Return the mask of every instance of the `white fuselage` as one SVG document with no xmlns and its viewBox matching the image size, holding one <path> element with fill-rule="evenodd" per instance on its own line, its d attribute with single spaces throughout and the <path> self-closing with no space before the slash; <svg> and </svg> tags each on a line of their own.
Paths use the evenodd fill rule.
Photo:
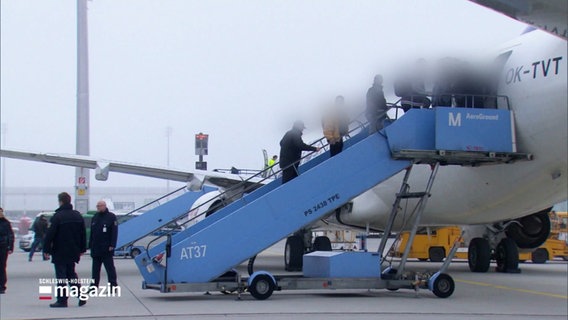
<svg viewBox="0 0 568 320">
<path fill-rule="evenodd" d="M 475 167 L 445 166 L 440 168 L 433 187 L 431 197 L 421 219 L 421 225 L 439 226 L 444 225 L 465 225 L 491 223 L 526 216 L 565 200 L 568 196 L 567 129 L 568 110 L 567 93 L 567 41 L 540 31 L 533 31 L 507 44 L 496 54 L 512 51 L 503 69 L 498 84 L 499 94 L 508 96 L 515 119 L 518 152 L 534 154 L 534 160 L 506 164 Z M 403 177 L 401 173 L 360 196 L 354 200 L 352 213 L 342 215 L 342 223 L 364 227 L 367 223 L 373 228 L 382 229 L 385 225 Z M 424 191 L 430 169 L 428 165 L 417 165 L 413 170 L 409 185 L 412 191 Z M 396 225 L 401 228 L 404 215 L 400 215 Z"/>
</svg>

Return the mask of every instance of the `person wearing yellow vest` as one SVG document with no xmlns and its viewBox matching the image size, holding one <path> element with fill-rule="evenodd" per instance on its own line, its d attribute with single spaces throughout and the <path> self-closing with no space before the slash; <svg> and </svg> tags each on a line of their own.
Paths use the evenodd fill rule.
<svg viewBox="0 0 568 320">
<path fill-rule="evenodd" d="M 329 145 L 330 151 L 330 158 L 342 151 L 343 147 L 343 138 L 348 132 L 348 119 L 344 112 L 345 106 L 345 101 L 343 96 L 340 95 L 336 97 L 334 105 L 328 111 L 324 116 L 322 120 L 323 133 Z"/>
<path fill-rule="evenodd" d="M 273 167 L 275 164 L 278 157 L 277 155 L 273 155 L 273 157 L 272 158 L 268 160 L 267 165 L 267 169 L 268 169 L 270 174 L 274 174 Z"/>
</svg>

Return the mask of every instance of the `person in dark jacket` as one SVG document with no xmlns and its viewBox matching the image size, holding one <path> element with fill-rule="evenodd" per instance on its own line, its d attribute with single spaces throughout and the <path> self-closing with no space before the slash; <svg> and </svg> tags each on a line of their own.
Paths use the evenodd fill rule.
<svg viewBox="0 0 568 320">
<path fill-rule="evenodd" d="M 0 207 L 0 294 L 4 294 L 6 290 L 7 276 L 6 269 L 8 256 L 13 252 L 14 248 L 14 234 L 10 222 L 5 218 L 3 209 Z"/>
<path fill-rule="evenodd" d="M 42 214 L 36 218 L 31 228 L 34 233 L 34 240 L 32 244 L 30 249 L 28 261 L 32 261 L 33 256 L 39 245 L 43 246 L 44 239 L 48 228 L 48 222 L 45 216 Z M 43 260 L 47 260 L 44 256 Z"/>
<path fill-rule="evenodd" d="M 288 131 L 280 141 L 280 160 L 279 164 L 282 170 L 282 182 L 283 184 L 293 179 L 298 176 L 298 169 L 302 151 L 319 151 L 321 148 L 311 146 L 304 143 L 301 137 L 305 128 L 303 121 L 296 121 L 291 130 Z"/>
<path fill-rule="evenodd" d="M 101 200 L 96 204 L 97 212 L 91 221 L 91 230 L 89 242 L 90 252 L 92 259 L 92 278 L 94 282 L 94 286 L 99 287 L 101 265 L 104 264 L 110 286 L 113 287 L 117 286 L 117 276 L 113 258 L 118 235 L 118 226 L 115 214 L 109 211 L 107 207 L 106 202 Z"/>
<path fill-rule="evenodd" d="M 378 131 L 382 129 L 385 121 L 387 117 L 388 106 L 384 95 L 383 88 L 383 79 L 382 75 L 375 75 L 372 86 L 368 90 L 366 96 L 366 116 L 369 123 L 369 132 L 370 134 Z"/>
<path fill-rule="evenodd" d="M 64 192 L 58 195 L 59 206 L 51 220 L 44 242 L 43 256 L 47 258 L 51 255 L 55 270 L 55 274 L 58 281 L 57 287 L 57 292 L 62 293 L 67 292 L 61 287 L 72 286 L 79 286 L 79 280 L 75 268 L 75 264 L 79 262 L 81 256 L 86 250 L 86 228 L 83 218 L 79 212 L 73 209 L 71 202 L 71 198 L 68 193 Z M 50 307 L 67 307 L 68 295 L 57 296 L 57 302 L 50 304 Z M 87 301 L 79 299 L 79 306 L 83 306 Z"/>
</svg>

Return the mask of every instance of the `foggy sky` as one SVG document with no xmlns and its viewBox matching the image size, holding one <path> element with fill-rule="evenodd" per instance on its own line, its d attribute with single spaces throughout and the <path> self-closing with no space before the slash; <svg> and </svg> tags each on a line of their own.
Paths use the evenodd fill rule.
<svg viewBox="0 0 568 320">
<path fill-rule="evenodd" d="M 279 1 L 96 0 L 88 2 L 91 142 L 91 155 L 107 159 L 166 166 L 167 156 L 166 128 L 171 127 L 170 167 L 190 170 L 194 169 L 194 134 L 201 132 L 210 134 L 209 155 L 205 157 L 209 168 L 262 168 L 262 149 L 278 155 L 278 142 L 295 119 L 302 119 L 307 123 L 306 140 L 320 136 L 320 110 L 338 94 L 344 95 L 353 113 L 362 112 L 365 93 L 376 73 L 383 73 L 385 80 L 385 93 L 392 94 L 392 77 L 398 71 L 422 56 L 428 60 L 454 54 L 475 55 L 519 35 L 526 26 L 500 14 L 466 1 Z M 1 119 L 4 147 L 44 152 L 75 153 L 76 63 L 76 0 L 1 0 Z M 73 186 L 74 168 L 7 159 L 5 167 L 5 186 Z M 112 173 L 107 182 L 100 182 L 91 177 L 91 185 L 127 186 L 132 185 L 166 185 L 163 181 Z"/>
</svg>

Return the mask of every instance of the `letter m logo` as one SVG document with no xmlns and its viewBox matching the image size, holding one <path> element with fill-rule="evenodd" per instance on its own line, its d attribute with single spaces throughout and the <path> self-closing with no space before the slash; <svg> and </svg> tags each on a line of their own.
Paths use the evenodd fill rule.
<svg viewBox="0 0 568 320">
<path fill-rule="evenodd" d="M 449 121 L 448 125 L 450 126 L 459 127 L 461 126 L 461 113 L 454 114 L 453 112 L 449 112 Z"/>
</svg>

